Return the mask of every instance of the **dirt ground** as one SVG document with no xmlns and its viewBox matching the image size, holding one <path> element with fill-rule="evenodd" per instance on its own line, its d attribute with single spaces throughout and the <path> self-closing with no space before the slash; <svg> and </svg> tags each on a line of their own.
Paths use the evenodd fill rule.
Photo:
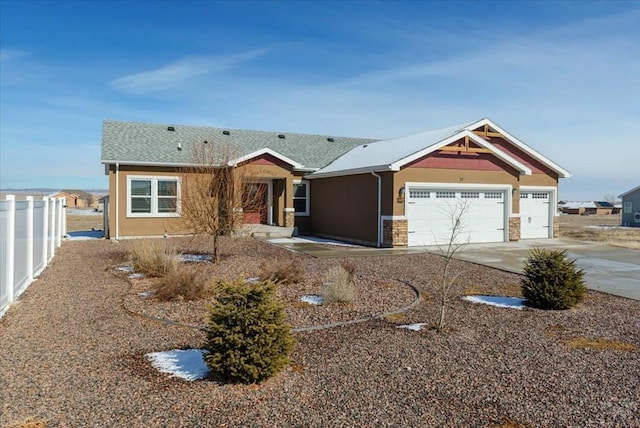
<svg viewBox="0 0 640 428">
<path fill-rule="evenodd" d="M 96 230 L 103 230 L 103 218 L 102 213 L 98 213 L 98 215 L 77 215 L 68 213 L 66 218 L 67 224 L 67 232 L 83 231 Z"/>
<path fill-rule="evenodd" d="M 640 228 L 625 227 L 621 227 L 621 218 L 619 214 L 613 215 L 573 215 L 561 214 L 560 221 L 559 237 L 570 238 L 585 241 L 600 242 L 609 245 L 636 249 L 640 249 Z"/>
</svg>

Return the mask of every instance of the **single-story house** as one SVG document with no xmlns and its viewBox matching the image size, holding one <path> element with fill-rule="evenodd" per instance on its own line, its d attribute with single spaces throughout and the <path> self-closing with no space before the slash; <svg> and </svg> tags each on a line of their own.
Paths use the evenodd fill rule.
<svg viewBox="0 0 640 428">
<path fill-rule="evenodd" d="M 605 215 L 618 214 L 619 210 L 612 204 L 606 201 L 581 201 L 579 202 L 566 202 L 562 207 L 562 212 L 566 214 L 591 215 Z"/>
<path fill-rule="evenodd" d="M 623 226 L 640 227 L 640 185 L 636 187 L 618 196 L 618 197 L 622 199 L 622 217 L 621 221 Z"/>
<path fill-rule="evenodd" d="M 569 177 L 570 173 L 486 117 L 476 121 L 398 138 L 382 140 L 331 136 L 127 122 L 104 120 L 101 161 L 109 178 L 108 236 L 115 239 L 146 236 L 158 236 L 189 233 L 180 222 L 180 170 L 194 162 L 185 148 L 197 144 L 216 144 L 232 147 L 238 155 L 233 164 L 251 171 L 249 186 L 259 188 L 265 196 L 258 216 L 244 216 L 245 221 L 297 228 L 300 234 L 313 234 L 379 247 L 443 244 L 451 230 L 452 212 L 463 203 L 466 207 L 459 239 L 470 242 L 498 242 L 534 238 L 552 238 L 559 224 L 556 209 L 559 178 Z M 174 201 L 166 202 L 162 189 L 175 189 Z M 145 198 L 146 207 L 139 209 L 140 197 Z"/>
<path fill-rule="evenodd" d="M 57 198 L 66 198 L 66 207 L 79 208 L 85 208 L 89 207 L 91 203 L 94 198 L 90 193 L 80 190 L 62 190 L 55 193 L 50 197 Z"/>
</svg>

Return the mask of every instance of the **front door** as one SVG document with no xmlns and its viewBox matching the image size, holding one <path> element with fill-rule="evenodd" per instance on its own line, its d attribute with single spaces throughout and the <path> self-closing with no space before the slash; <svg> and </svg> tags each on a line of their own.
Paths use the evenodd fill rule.
<svg viewBox="0 0 640 428">
<path fill-rule="evenodd" d="M 268 211 L 269 207 L 268 200 L 268 183 L 247 183 L 244 185 L 243 198 L 243 223 L 248 224 L 268 224 Z"/>
</svg>

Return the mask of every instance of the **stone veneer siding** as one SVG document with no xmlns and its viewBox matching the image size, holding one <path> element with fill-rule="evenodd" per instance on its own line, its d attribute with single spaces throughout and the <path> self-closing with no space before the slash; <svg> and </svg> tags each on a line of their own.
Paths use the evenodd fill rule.
<svg viewBox="0 0 640 428">
<path fill-rule="evenodd" d="M 284 223 L 285 221 L 284 227 L 294 227 L 295 217 L 295 213 L 293 212 L 285 212 L 284 215 Z"/>
<path fill-rule="evenodd" d="M 383 244 L 395 247 L 408 247 L 408 220 L 383 220 Z"/>
<path fill-rule="evenodd" d="M 559 216 L 554 216 L 553 219 L 553 238 L 557 238 L 559 236 L 560 218 Z"/>
<path fill-rule="evenodd" d="M 510 217 L 509 220 L 509 241 L 519 241 L 521 236 L 521 219 L 518 217 Z"/>
</svg>

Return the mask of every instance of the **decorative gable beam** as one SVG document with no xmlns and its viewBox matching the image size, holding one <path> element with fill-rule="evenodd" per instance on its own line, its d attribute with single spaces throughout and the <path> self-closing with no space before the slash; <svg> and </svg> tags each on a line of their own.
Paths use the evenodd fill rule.
<svg viewBox="0 0 640 428">
<path fill-rule="evenodd" d="M 486 129 L 486 137 L 500 137 L 519 148 L 533 157 L 554 171 L 557 172 L 560 178 L 566 178 L 571 177 L 571 173 L 567 170 L 555 163 L 524 143 L 514 136 L 496 124 L 488 118 L 484 118 L 466 127 L 467 130 L 474 130 L 473 133 L 484 137 L 485 131 Z M 492 129 L 495 131 L 490 131 Z"/>
</svg>

